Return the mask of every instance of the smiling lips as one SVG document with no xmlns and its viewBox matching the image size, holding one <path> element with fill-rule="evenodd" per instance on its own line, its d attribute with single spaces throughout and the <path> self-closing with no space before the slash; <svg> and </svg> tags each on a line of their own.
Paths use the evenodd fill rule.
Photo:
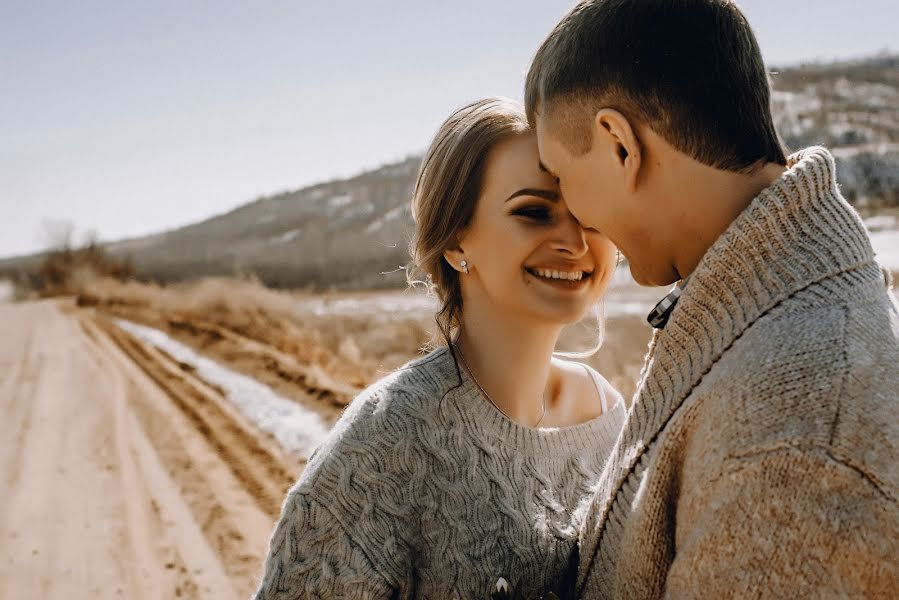
<svg viewBox="0 0 899 600">
<path fill-rule="evenodd" d="M 527 271 L 531 274 L 539 278 L 549 282 L 556 280 L 570 282 L 579 282 L 590 277 L 593 272 L 578 270 L 574 271 L 550 269 L 538 268 L 528 268 Z"/>
</svg>

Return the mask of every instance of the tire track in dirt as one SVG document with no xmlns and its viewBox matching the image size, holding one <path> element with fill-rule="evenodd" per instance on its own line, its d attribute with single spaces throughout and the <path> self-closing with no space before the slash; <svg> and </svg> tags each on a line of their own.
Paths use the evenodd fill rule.
<svg viewBox="0 0 899 600">
<path fill-rule="evenodd" d="M 159 598 L 167 597 L 157 582 L 170 580 L 169 588 L 174 590 L 175 597 L 212 597 L 236 595 L 228 576 L 222 567 L 221 558 L 214 553 L 196 529 L 189 527 L 171 527 L 175 523 L 190 523 L 195 519 L 181 499 L 181 490 L 171 483 L 171 478 L 164 470 L 142 426 L 128 406 L 128 380 L 117 371 L 112 371 L 116 389 L 114 410 L 116 455 L 120 462 L 119 472 L 125 497 L 124 533 L 133 561 L 123 569 L 129 578 L 131 589 L 147 588 L 156 590 Z M 175 551 L 163 547 L 161 554 L 155 553 L 153 539 L 157 530 L 162 530 L 174 543 Z M 165 563 L 160 558 L 168 559 Z"/>
<path fill-rule="evenodd" d="M 137 340 L 103 317 L 82 315 L 80 320 L 87 333 L 102 343 L 114 343 L 131 361 L 130 368 L 137 367 L 147 375 L 166 393 L 171 406 L 163 407 L 145 402 L 141 393 L 130 395 L 131 404 L 143 427 L 151 432 L 154 449 L 170 475 L 179 485 L 181 492 L 208 543 L 220 558 L 227 573 L 248 594 L 255 584 L 266 547 L 248 549 L 248 530 L 257 532 L 264 522 L 257 517 L 265 514 L 264 527 L 270 529 L 288 489 L 297 478 L 301 464 L 281 451 L 274 441 L 248 423 L 217 390 L 191 375 L 163 352 Z M 256 521 L 256 527 L 247 527 L 247 518 Z"/>
<path fill-rule="evenodd" d="M 22 359 L 5 364 L 0 365 L 1 380 L 0 389 L 0 399 L 5 399 L 2 409 L 3 419 L 0 428 L 5 438 L 15 438 L 12 452 L 1 457 L 0 472 L 7 474 L 3 482 L 4 489 L 13 489 L 19 478 L 25 439 L 31 426 L 31 414 L 26 399 L 32 397 L 39 369 L 39 357 L 35 357 L 31 351 L 32 337 L 28 336 L 22 351 Z M 0 494 L 0 514 L 4 514 L 9 494 Z"/>
<path fill-rule="evenodd" d="M 0 307 L 0 405 L 5 417 L 0 424 L 0 481 L 10 484 L 0 499 L 0 598 L 66 598 L 247 598 L 255 589 L 280 503 L 302 467 L 298 461 L 281 453 L 271 440 L 243 420 L 222 396 L 155 350 L 140 344 L 94 313 L 52 301 Z"/>
<path fill-rule="evenodd" d="M 299 461 L 290 458 L 271 440 L 247 421 L 223 396 L 222 392 L 190 374 L 190 370 L 180 365 L 161 350 L 139 341 L 104 318 L 95 318 L 96 325 L 165 391 L 176 405 L 228 465 L 263 511 L 274 516 L 278 515 L 285 491 L 297 478 Z"/>
</svg>

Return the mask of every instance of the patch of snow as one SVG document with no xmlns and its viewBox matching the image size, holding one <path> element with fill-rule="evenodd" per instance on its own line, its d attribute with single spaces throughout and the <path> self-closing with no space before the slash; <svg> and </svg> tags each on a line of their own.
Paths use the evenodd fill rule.
<svg viewBox="0 0 899 600">
<path fill-rule="evenodd" d="M 888 229 L 899 229 L 899 218 L 892 215 L 875 215 L 864 220 L 864 223 L 869 232 L 873 232 Z"/>
<path fill-rule="evenodd" d="M 295 239 L 300 235 L 300 229 L 296 228 L 286 232 L 271 239 L 271 243 L 276 244 L 282 244 L 287 243 Z"/>
<path fill-rule="evenodd" d="M 328 202 L 328 206 L 332 208 L 339 208 L 347 205 L 352 202 L 352 197 L 349 193 L 336 196 L 332 197 Z"/>
<path fill-rule="evenodd" d="M 312 296 L 300 300 L 300 310 L 318 317 L 361 317 L 374 319 L 417 318 L 430 319 L 439 309 L 439 301 L 420 290 L 407 289 L 402 291 L 389 291 L 339 295 L 334 297 Z M 636 286 L 626 268 L 619 269 L 618 277 L 625 283 L 618 286 L 610 286 L 604 299 L 604 309 L 606 317 L 617 317 L 629 315 L 647 315 L 652 308 L 667 292 L 667 288 L 652 288 Z"/>
<path fill-rule="evenodd" d="M 802 92 L 772 91 L 772 103 L 776 109 L 785 111 L 795 115 L 802 113 L 811 113 L 819 111 L 822 107 L 822 101 L 818 93 L 813 90 L 806 89 Z"/>
<path fill-rule="evenodd" d="M 171 338 L 162 331 L 117 318 L 117 325 L 140 340 L 162 349 L 176 360 L 192 366 L 200 378 L 225 390 L 226 398 L 248 419 L 262 430 L 270 434 L 288 451 L 304 459 L 308 459 L 315 448 L 320 445 L 328 433 L 328 429 L 319 415 L 280 395 L 254 379 L 231 370 L 201 355 L 189 347 Z"/>
<path fill-rule="evenodd" d="M 332 216 L 328 225 L 331 230 L 341 227 L 361 216 L 365 216 L 374 212 L 375 208 L 374 204 L 369 201 L 364 202 L 356 202 L 347 208 Z"/>
<path fill-rule="evenodd" d="M 11 301 L 14 297 L 15 293 L 15 289 L 13 283 L 7 280 L 0 279 L 0 302 L 7 302 Z"/>
<path fill-rule="evenodd" d="M 850 159 L 858 157 L 865 154 L 869 154 L 881 156 L 891 153 L 899 152 L 899 143 L 879 142 L 873 142 L 856 145 L 830 148 L 828 149 L 835 158 L 843 158 Z"/>
<path fill-rule="evenodd" d="M 863 98 L 865 109 L 878 108 L 884 108 L 888 109 L 894 106 L 897 98 L 897 89 L 891 86 L 882 83 L 868 82 L 853 82 L 850 98 Z"/>
<path fill-rule="evenodd" d="M 402 215 L 404 208 L 403 206 L 397 206 L 386 213 L 382 216 L 371 223 L 366 228 L 365 232 L 370 233 L 382 228 L 387 223 L 398 218 Z"/>
<path fill-rule="evenodd" d="M 899 271 L 899 229 L 890 229 L 892 230 L 871 231 L 870 236 L 878 263 L 894 271 Z"/>
<path fill-rule="evenodd" d="M 436 299 L 423 293 L 405 292 L 382 292 L 384 293 L 367 294 L 363 296 L 330 298 L 316 297 L 302 301 L 302 308 L 318 316 L 359 316 L 398 315 L 433 314 L 439 307 Z"/>
<path fill-rule="evenodd" d="M 838 96 L 848 99 L 855 97 L 855 92 L 857 85 L 850 81 L 845 77 L 839 77 L 834 83 L 832 89 Z"/>
</svg>

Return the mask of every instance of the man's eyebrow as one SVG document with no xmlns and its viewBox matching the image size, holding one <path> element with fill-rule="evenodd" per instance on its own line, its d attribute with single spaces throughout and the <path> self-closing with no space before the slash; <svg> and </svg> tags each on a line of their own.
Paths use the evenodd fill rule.
<svg viewBox="0 0 899 600">
<path fill-rule="evenodd" d="M 516 191 L 507 198 L 506 202 L 513 199 L 513 198 L 525 195 L 539 197 L 556 203 L 559 199 L 559 195 L 557 191 L 533 188 L 524 188 Z"/>
</svg>

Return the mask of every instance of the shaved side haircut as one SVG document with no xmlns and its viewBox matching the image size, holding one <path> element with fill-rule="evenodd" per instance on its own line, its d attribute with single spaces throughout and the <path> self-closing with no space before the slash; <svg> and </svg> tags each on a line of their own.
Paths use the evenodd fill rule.
<svg viewBox="0 0 899 600">
<path fill-rule="evenodd" d="M 554 127 L 568 150 L 578 157 L 591 148 L 594 115 L 601 108 L 615 108 L 636 124 L 646 125 L 683 153 L 704 164 L 729 171 L 747 171 L 766 163 L 786 164 L 785 151 L 774 127 L 770 106 L 770 86 L 758 43 L 744 15 L 732 0 L 586 0 L 579 3 L 551 32 L 535 55 L 526 78 L 525 109 L 532 126 L 538 113 Z"/>
</svg>

